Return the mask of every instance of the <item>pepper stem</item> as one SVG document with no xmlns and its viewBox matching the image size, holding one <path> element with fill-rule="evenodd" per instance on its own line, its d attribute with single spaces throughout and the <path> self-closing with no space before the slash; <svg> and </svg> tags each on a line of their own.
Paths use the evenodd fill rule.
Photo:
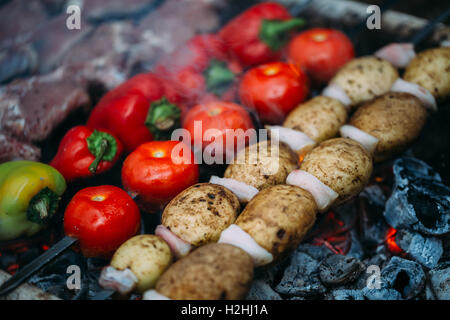
<svg viewBox="0 0 450 320">
<path fill-rule="evenodd" d="M 180 120 L 181 116 L 181 112 L 179 108 L 174 104 L 170 103 L 164 96 L 163 98 L 157 101 L 151 103 L 145 122 L 145 124 L 152 134 L 155 140 L 169 140 L 173 129 L 177 128 L 181 125 Z"/>
<path fill-rule="evenodd" d="M 95 173 L 100 162 L 103 158 L 109 145 L 108 140 L 104 139 L 102 139 L 99 147 L 98 153 L 95 159 L 91 164 L 89 167 L 89 171 L 92 173 Z"/>
<path fill-rule="evenodd" d="M 260 31 L 260 39 L 265 43 L 273 50 L 275 51 L 279 49 L 287 42 L 288 38 L 288 33 L 293 30 L 300 28 L 305 25 L 304 19 L 298 18 L 294 18 L 287 20 L 263 20 Z"/>
<path fill-rule="evenodd" d="M 219 96 L 225 92 L 228 88 L 230 84 L 234 81 L 235 74 L 227 68 L 227 66 L 225 62 L 213 59 L 209 64 L 208 68 L 204 71 L 204 76 L 206 80 L 207 90 L 213 93 L 217 96 Z"/>
<path fill-rule="evenodd" d="M 29 205 L 27 211 L 27 217 L 29 221 L 40 224 L 46 224 L 50 218 L 54 215 L 58 207 L 59 202 L 60 198 L 56 193 L 47 187 L 45 187 L 30 200 Z"/>
<path fill-rule="evenodd" d="M 110 134 L 102 131 L 94 130 L 93 132 L 86 140 L 88 148 L 91 153 L 95 158 L 89 167 L 89 171 L 92 173 L 96 173 L 98 166 L 101 161 L 113 161 L 116 156 L 118 147 L 116 139 Z"/>
</svg>

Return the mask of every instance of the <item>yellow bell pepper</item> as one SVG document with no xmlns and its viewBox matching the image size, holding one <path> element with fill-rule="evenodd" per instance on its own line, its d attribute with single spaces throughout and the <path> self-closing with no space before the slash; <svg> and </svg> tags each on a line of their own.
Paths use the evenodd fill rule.
<svg viewBox="0 0 450 320">
<path fill-rule="evenodd" d="M 0 240 L 9 240 L 17 238 L 21 236 L 30 236 L 35 234 L 46 227 L 50 219 L 57 210 L 60 198 L 66 188 L 66 183 L 63 177 L 57 170 L 50 166 L 42 163 L 30 161 L 13 161 L 0 164 Z"/>
</svg>

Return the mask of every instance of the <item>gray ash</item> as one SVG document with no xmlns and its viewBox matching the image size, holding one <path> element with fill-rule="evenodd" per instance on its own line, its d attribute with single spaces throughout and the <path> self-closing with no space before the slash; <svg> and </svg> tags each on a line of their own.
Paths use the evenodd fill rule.
<svg viewBox="0 0 450 320">
<path fill-rule="evenodd" d="M 376 300 L 441 299 L 449 299 L 450 285 L 448 214 L 448 188 L 442 181 L 439 174 L 424 162 L 411 157 L 404 157 L 376 169 L 374 183 L 365 188 L 357 198 L 319 217 L 314 227 L 307 236 L 305 241 L 297 248 L 284 268 L 278 281 L 267 281 L 267 273 L 257 273 L 254 287 L 249 295 L 249 299 L 274 299 L 280 297 L 286 299 Z"/>
</svg>

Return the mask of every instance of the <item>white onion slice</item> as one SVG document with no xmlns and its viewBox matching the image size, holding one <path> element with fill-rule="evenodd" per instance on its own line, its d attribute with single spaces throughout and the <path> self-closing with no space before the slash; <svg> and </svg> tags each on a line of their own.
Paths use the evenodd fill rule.
<svg viewBox="0 0 450 320">
<path fill-rule="evenodd" d="M 440 42 L 440 47 L 450 47 L 450 40 L 444 40 Z"/>
<path fill-rule="evenodd" d="M 426 107 L 434 111 L 438 110 L 437 109 L 437 105 L 436 101 L 434 97 L 428 90 L 421 86 L 415 83 L 409 82 L 399 78 L 394 83 L 391 89 L 392 92 L 404 92 L 409 93 L 417 97 L 424 105 Z"/>
<path fill-rule="evenodd" d="M 228 178 L 222 178 L 215 176 L 211 176 L 209 183 L 220 185 L 228 189 L 236 195 L 241 202 L 247 202 L 251 200 L 259 191 L 258 189 L 252 186 L 240 181 L 234 179 Z"/>
<path fill-rule="evenodd" d="M 351 99 L 350 98 L 340 86 L 334 83 L 330 83 L 322 92 L 322 95 L 325 96 L 338 100 L 348 108 L 352 103 Z"/>
<path fill-rule="evenodd" d="M 411 43 L 392 43 L 387 45 L 376 51 L 374 55 L 379 58 L 386 60 L 396 67 L 399 68 L 405 68 L 411 61 L 416 55 L 413 44 Z"/>
<path fill-rule="evenodd" d="M 147 290 L 143 295 L 143 300 L 173 300 L 157 292 L 156 290 L 152 289 L 151 290 Z"/>
<path fill-rule="evenodd" d="M 165 240 L 171 249 L 173 254 L 178 258 L 186 256 L 193 248 L 193 246 L 187 242 L 183 240 L 176 235 L 166 227 L 162 225 L 158 225 L 155 230 L 155 234 Z"/>
<path fill-rule="evenodd" d="M 314 176 L 306 171 L 300 170 L 293 170 L 288 176 L 286 180 L 286 184 L 297 186 L 310 192 L 314 199 L 320 212 L 326 211 L 331 205 L 339 196 L 336 192 L 327 186 Z"/>
<path fill-rule="evenodd" d="M 259 245 L 248 233 L 243 230 L 236 224 L 232 224 L 222 232 L 218 243 L 225 243 L 233 245 L 240 248 L 246 252 L 252 257 L 255 267 L 262 266 L 271 263 L 273 260 L 273 255 L 268 251 Z"/>
<path fill-rule="evenodd" d="M 289 128 L 287 128 L 280 126 L 266 126 L 267 129 L 271 131 L 278 130 L 278 137 L 279 141 L 286 143 L 292 150 L 296 152 L 300 151 L 306 147 L 310 147 L 315 145 L 315 141 L 313 140 L 303 132 Z M 272 132 L 271 135 L 272 137 Z"/>
<path fill-rule="evenodd" d="M 99 283 L 103 288 L 107 289 L 111 289 L 116 291 L 123 295 L 130 293 L 135 287 L 138 281 L 137 277 L 134 274 L 129 268 L 122 270 L 118 270 L 111 266 L 108 266 L 103 269 L 99 278 Z"/>
<path fill-rule="evenodd" d="M 340 128 L 340 134 L 342 137 L 351 139 L 360 143 L 369 153 L 373 154 L 379 141 L 379 139 L 363 131 L 358 128 L 351 125 L 345 125 Z"/>
</svg>

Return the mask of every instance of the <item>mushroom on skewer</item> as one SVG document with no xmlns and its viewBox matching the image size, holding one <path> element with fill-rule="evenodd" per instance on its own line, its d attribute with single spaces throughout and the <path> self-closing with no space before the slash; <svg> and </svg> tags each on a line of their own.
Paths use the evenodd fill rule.
<svg viewBox="0 0 450 320">
<path fill-rule="evenodd" d="M 234 246 L 227 244 L 209 244 L 197 249 L 187 256 L 174 263 L 159 279 L 154 290 L 150 290 L 145 293 L 143 297 L 144 300 L 163 300 L 167 299 L 184 300 L 229 300 L 244 299 L 250 288 L 253 277 L 253 265 L 251 257 L 243 250 Z"/>
<path fill-rule="evenodd" d="M 358 141 L 373 152 L 375 162 L 383 161 L 405 150 L 418 136 L 426 121 L 427 113 L 419 99 L 408 93 L 391 92 L 375 99 L 359 108 L 351 118 L 349 124 L 341 128 L 341 135 Z M 360 131 L 374 137 L 376 141 L 372 144 L 366 140 Z"/>
<path fill-rule="evenodd" d="M 278 144 L 272 143 L 269 139 L 246 147 L 237 153 L 235 160 L 227 168 L 224 174 L 224 179 L 213 176 L 209 182 L 220 184 L 234 192 L 242 203 L 246 203 L 259 191 L 271 186 L 284 183 L 289 173 L 298 167 L 297 157 L 290 147 L 282 142 Z"/>
<path fill-rule="evenodd" d="M 114 254 L 109 265 L 103 269 L 99 279 L 99 284 L 106 289 L 111 289 L 118 292 L 123 295 L 132 291 L 143 292 L 154 287 L 156 282 L 164 271 L 169 267 L 172 262 L 172 256 L 171 251 L 167 243 L 159 237 L 154 235 L 138 235 L 128 240 L 119 247 Z"/>
<path fill-rule="evenodd" d="M 169 245 L 173 253 L 177 257 L 181 257 L 187 255 L 192 249 L 218 240 L 221 232 L 234 222 L 240 210 L 240 204 L 238 198 L 228 189 L 220 185 L 208 183 L 200 183 L 186 189 L 179 194 L 166 206 L 162 215 L 161 224 L 156 229 L 155 233 L 166 241 Z"/>
<path fill-rule="evenodd" d="M 324 90 L 323 95 L 331 97 L 339 100 L 345 105 L 353 108 L 362 103 L 370 100 L 389 91 L 394 83 L 399 77 L 397 70 L 392 64 L 385 60 L 372 56 L 365 56 L 353 60 L 344 65 L 331 80 L 329 86 Z"/>
</svg>

